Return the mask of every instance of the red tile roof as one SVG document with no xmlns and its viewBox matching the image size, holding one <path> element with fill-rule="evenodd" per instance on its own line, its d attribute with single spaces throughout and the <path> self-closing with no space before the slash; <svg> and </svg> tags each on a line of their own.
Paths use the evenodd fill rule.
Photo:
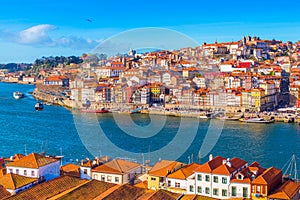
<svg viewBox="0 0 300 200">
<path fill-rule="evenodd" d="M 298 192 L 299 194 L 300 187 L 300 183 L 296 183 L 289 180 L 283 184 L 274 192 L 270 195 L 267 197 L 270 199 L 282 199 L 286 200 L 293 199 Z"/>
<path fill-rule="evenodd" d="M 110 173 L 115 174 L 121 174 L 128 173 L 132 170 L 137 168 L 142 165 L 137 163 L 124 160 L 119 159 L 115 159 L 111 161 L 97 167 L 92 170 L 94 172 Z"/>
<path fill-rule="evenodd" d="M 173 173 L 172 173 L 167 176 L 168 178 L 179 179 L 184 180 L 194 173 L 201 165 L 200 165 L 196 163 L 192 163 L 192 164 L 187 165 L 181 168 Z"/>
<path fill-rule="evenodd" d="M 148 174 L 151 176 L 165 177 L 169 174 L 177 170 L 185 165 L 185 164 L 176 161 L 162 160 L 158 162 L 157 162 L 149 172 Z"/>
<path fill-rule="evenodd" d="M 0 185 L 1 185 L 6 189 L 15 190 L 22 187 L 35 182 L 39 179 L 31 178 L 27 177 L 11 173 L 10 173 L 5 175 L 1 177 L 0 178 Z"/>
<path fill-rule="evenodd" d="M 33 153 L 26 156 L 25 156 L 14 162 L 8 163 L 7 166 L 10 167 L 20 167 L 29 168 L 33 168 L 37 169 L 43 166 L 56 162 L 60 161 L 59 160 L 54 158 L 46 157 L 36 153 Z"/>
<path fill-rule="evenodd" d="M 211 173 L 212 171 L 213 170 L 220 166 L 225 158 L 224 158 L 220 156 L 216 156 L 216 157 L 200 166 L 196 171 L 198 172 L 207 173 Z"/>
</svg>

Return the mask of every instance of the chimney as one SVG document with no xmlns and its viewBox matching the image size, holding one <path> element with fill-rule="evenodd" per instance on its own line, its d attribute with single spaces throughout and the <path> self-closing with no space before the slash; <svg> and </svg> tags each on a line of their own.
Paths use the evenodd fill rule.
<svg viewBox="0 0 300 200">
<path fill-rule="evenodd" d="M 210 162 L 213 158 L 213 155 L 211 153 L 209 156 L 209 160 Z"/>
<path fill-rule="evenodd" d="M 223 165 L 227 163 L 227 160 L 224 159 L 222 162 Z"/>
</svg>

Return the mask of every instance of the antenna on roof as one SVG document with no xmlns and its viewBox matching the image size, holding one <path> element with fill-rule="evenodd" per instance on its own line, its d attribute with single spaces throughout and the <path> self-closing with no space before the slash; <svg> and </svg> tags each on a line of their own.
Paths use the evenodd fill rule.
<svg viewBox="0 0 300 200">
<path fill-rule="evenodd" d="M 27 154 L 27 145 L 25 143 L 24 148 L 25 146 L 24 152 L 26 156 Z"/>
</svg>

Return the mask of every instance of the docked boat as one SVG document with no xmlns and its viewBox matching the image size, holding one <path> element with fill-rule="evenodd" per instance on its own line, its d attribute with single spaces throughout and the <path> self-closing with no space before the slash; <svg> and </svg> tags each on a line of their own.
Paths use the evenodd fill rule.
<svg viewBox="0 0 300 200">
<path fill-rule="evenodd" d="M 133 110 L 132 109 L 131 114 L 140 113 L 141 113 L 142 108 L 141 110 L 141 108 L 137 108 Z"/>
<path fill-rule="evenodd" d="M 13 91 L 13 96 L 15 99 L 19 99 L 23 97 L 24 97 L 23 93 L 18 91 L 14 92 Z"/>
<path fill-rule="evenodd" d="M 107 113 L 110 111 L 104 108 L 101 109 L 92 110 L 86 109 L 81 110 L 82 112 L 91 113 Z"/>
<path fill-rule="evenodd" d="M 275 119 L 265 120 L 267 119 L 261 118 L 250 118 L 248 119 L 243 118 L 239 119 L 241 122 L 248 123 L 260 123 L 265 124 L 274 123 L 275 121 Z"/>
<path fill-rule="evenodd" d="M 36 111 L 40 111 L 44 109 L 44 107 L 43 103 L 39 102 L 35 104 L 35 109 Z"/>
</svg>

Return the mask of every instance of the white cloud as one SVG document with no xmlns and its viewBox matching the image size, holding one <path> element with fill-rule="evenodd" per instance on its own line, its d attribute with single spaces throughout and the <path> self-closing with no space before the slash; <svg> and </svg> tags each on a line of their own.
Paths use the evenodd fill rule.
<svg viewBox="0 0 300 200">
<path fill-rule="evenodd" d="M 37 44 L 41 45 L 46 44 L 50 44 L 52 43 L 52 39 L 49 37 L 48 32 L 55 30 L 56 28 L 55 26 L 47 24 L 44 24 L 40 25 L 34 26 L 17 33 L 17 37 L 15 38 L 15 42 L 22 44 Z"/>
<path fill-rule="evenodd" d="M 40 24 L 18 32 L 12 32 L 5 30 L 0 30 L 0 37 L 3 41 L 7 41 L 19 44 L 40 47 L 59 47 L 75 49 L 91 49 L 95 47 L 99 43 L 97 40 L 87 39 L 79 37 L 71 36 L 63 36 L 59 38 L 55 38 L 51 37 L 51 32 L 57 29 L 57 27 L 49 24 Z"/>
</svg>

